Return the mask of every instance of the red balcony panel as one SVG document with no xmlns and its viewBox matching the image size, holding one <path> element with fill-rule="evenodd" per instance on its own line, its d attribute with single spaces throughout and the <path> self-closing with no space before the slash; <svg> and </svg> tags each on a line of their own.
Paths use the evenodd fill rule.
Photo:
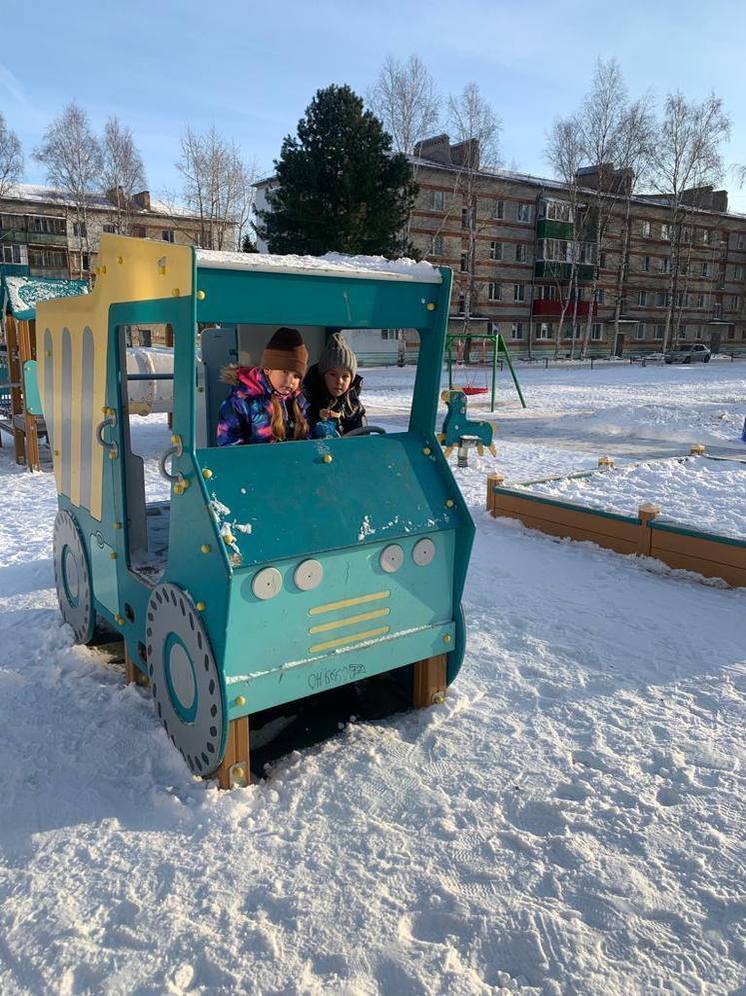
<svg viewBox="0 0 746 996">
<path fill-rule="evenodd" d="M 545 300 L 535 299 L 533 302 L 532 311 L 533 315 L 544 317 L 560 317 L 562 310 L 562 306 L 560 301 L 554 300 Z M 589 302 L 585 301 L 578 302 L 577 311 L 578 316 L 587 317 L 589 312 Z M 573 314 L 573 307 L 571 302 L 566 309 L 566 316 Z M 594 317 L 597 315 L 597 303 L 594 302 L 592 313 Z"/>
</svg>

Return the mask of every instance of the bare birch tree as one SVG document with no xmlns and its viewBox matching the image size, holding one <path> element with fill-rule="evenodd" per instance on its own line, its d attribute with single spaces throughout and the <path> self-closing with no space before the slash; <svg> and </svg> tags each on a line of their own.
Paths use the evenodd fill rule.
<svg viewBox="0 0 746 996">
<path fill-rule="evenodd" d="M 7 127 L 4 116 L 0 112 L 0 197 L 5 197 L 13 186 L 19 182 L 23 174 L 24 162 L 21 144 L 16 134 Z"/>
<path fill-rule="evenodd" d="M 682 236 L 688 220 L 697 207 L 696 190 L 715 183 L 722 177 L 723 163 L 720 151 L 721 143 L 729 137 L 730 121 L 723 109 L 722 100 L 713 94 L 700 103 L 687 101 L 681 92 L 667 96 L 663 119 L 655 144 L 652 166 L 653 186 L 667 199 L 669 218 L 670 260 L 663 347 L 664 351 L 669 348 L 673 340 L 675 311 L 683 248 Z"/>
<path fill-rule="evenodd" d="M 472 82 L 467 85 L 459 96 L 451 95 L 448 100 L 448 120 L 450 133 L 457 143 L 451 150 L 453 162 L 457 167 L 454 182 L 454 204 L 461 205 L 463 235 L 466 241 L 466 267 L 460 276 L 459 286 L 464 297 L 464 332 L 469 334 L 473 315 L 485 281 L 479 279 L 477 269 L 477 246 L 479 233 L 491 222 L 490 212 L 480 213 L 480 197 L 491 189 L 492 181 L 488 171 L 499 165 L 501 121 L 487 101 L 482 96 L 477 84 Z M 464 358 L 467 363 L 470 355 L 468 338 L 465 342 Z"/>
<path fill-rule="evenodd" d="M 103 158 L 102 177 L 104 188 L 113 205 L 113 222 L 116 233 L 125 234 L 130 233 L 132 217 L 132 199 L 134 194 L 146 186 L 145 173 L 142 158 L 134 143 L 130 127 L 122 126 L 117 117 L 111 117 L 106 122 L 102 144 L 102 154 Z"/>
<path fill-rule="evenodd" d="M 256 175 L 256 167 L 244 164 L 235 145 L 220 136 L 214 126 L 203 136 L 187 125 L 181 138 L 181 155 L 176 165 L 183 178 L 183 194 L 185 202 L 200 218 L 199 242 L 202 247 L 219 250 L 239 248 L 242 235 L 247 225 L 253 202 L 253 185 Z"/>
<path fill-rule="evenodd" d="M 374 85 L 367 95 L 368 104 L 392 137 L 394 151 L 412 155 L 417 142 L 426 137 L 437 129 L 440 101 L 434 81 L 421 59 L 413 53 L 405 64 L 388 55 Z"/>
<path fill-rule="evenodd" d="M 48 182 L 66 194 L 72 204 L 78 239 L 80 271 L 83 274 L 83 253 L 89 251 L 89 243 L 87 218 L 88 196 L 92 190 L 101 188 L 102 155 L 100 145 L 91 130 L 86 112 L 74 101 L 66 106 L 60 115 L 47 127 L 41 146 L 34 151 L 34 158 L 45 166 Z"/>
<path fill-rule="evenodd" d="M 578 117 L 573 116 L 566 118 L 558 118 L 554 123 L 547 137 L 545 155 L 555 174 L 563 182 L 564 190 L 562 200 L 567 203 L 572 232 L 564 254 L 557 254 L 559 258 L 550 261 L 553 282 L 560 305 L 560 314 L 555 345 L 555 358 L 558 354 L 568 309 L 573 305 L 573 312 L 577 314 L 577 268 L 579 260 L 580 210 L 578 172 L 584 160 L 584 149 L 581 134 L 582 130 Z M 575 323 L 573 319 L 572 330 L 572 341 L 574 350 Z"/>
</svg>

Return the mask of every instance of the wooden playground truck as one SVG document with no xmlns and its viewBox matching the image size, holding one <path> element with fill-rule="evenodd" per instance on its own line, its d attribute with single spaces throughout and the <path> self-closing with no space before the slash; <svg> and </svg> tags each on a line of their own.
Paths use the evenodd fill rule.
<svg viewBox="0 0 746 996">
<path fill-rule="evenodd" d="M 435 423 L 451 286 L 451 271 L 426 266 L 380 265 L 205 251 L 183 246 L 104 235 L 98 277 L 92 294 L 39 304 L 37 320 L 41 396 L 53 454 L 59 509 L 54 528 L 54 569 L 60 609 L 79 643 L 92 642 L 98 618 L 119 630 L 125 643 L 129 676 L 150 684 L 158 717 L 193 773 L 217 777 L 222 787 L 244 786 L 250 778 L 249 721 L 259 711 L 397 669 L 410 681 L 412 703 L 419 707 L 442 701 L 462 662 L 466 637 L 461 599 L 475 527 L 436 438 Z M 276 327 L 299 327 L 314 362 L 330 329 L 416 328 L 420 347 L 408 429 L 389 434 L 371 425 L 356 437 L 220 448 L 214 440 L 220 398 L 219 369 L 226 359 L 257 357 Z M 128 390 L 136 375 L 126 374 L 125 337 L 128 326 L 166 323 L 174 334 L 172 446 L 161 456 L 161 471 L 171 481 L 168 501 L 147 502 L 143 459 L 132 450 Z"/>
</svg>

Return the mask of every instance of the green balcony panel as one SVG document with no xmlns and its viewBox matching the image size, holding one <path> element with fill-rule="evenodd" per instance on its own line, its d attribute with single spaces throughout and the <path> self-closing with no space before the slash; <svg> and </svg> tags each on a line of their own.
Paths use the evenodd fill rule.
<svg viewBox="0 0 746 996">
<path fill-rule="evenodd" d="M 539 219 L 537 226 L 537 234 L 538 238 L 554 238 L 564 240 L 572 240 L 574 231 L 572 223 L 546 219 Z"/>
</svg>

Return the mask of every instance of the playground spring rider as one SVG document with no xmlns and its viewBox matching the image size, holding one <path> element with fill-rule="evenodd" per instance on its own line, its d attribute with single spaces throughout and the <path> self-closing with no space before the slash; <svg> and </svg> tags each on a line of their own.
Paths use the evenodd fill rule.
<svg viewBox="0 0 746 996">
<path fill-rule="evenodd" d="M 249 776 L 249 717 L 259 711 L 394 669 L 408 668 L 415 706 L 441 701 L 461 666 L 466 638 L 461 599 L 475 527 L 438 444 L 434 428 L 451 286 L 451 271 L 420 265 L 404 273 L 393 264 L 388 270 L 258 255 L 214 253 L 183 246 L 105 235 L 101 241 L 99 276 L 92 294 L 38 305 L 42 402 L 51 435 L 59 509 L 54 532 L 54 567 L 60 610 L 80 643 L 90 642 L 99 616 L 122 633 L 130 671 L 149 679 L 157 712 L 169 736 L 195 775 L 217 775 L 221 786 L 245 785 Z M 408 430 L 390 434 L 374 426 L 342 438 L 225 448 L 215 446 L 220 366 L 226 355 L 257 356 L 273 331 L 282 324 L 300 328 L 314 361 L 330 329 L 415 328 L 420 334 L 420 350 Z M 146 503 L 143 460 L 131 449 L 128 391 L 124 338 L 127 326 L 168 322 L 174 333 L 173 437 L 160 465 L 171 483 L 169 500 Z"/>
<path fill-rule="evenodd" d="M 443 390 L 440 398 L 446 403 L 447 409 L 439 439 L 445 450 L 446 460 L 458 446 L 458 466 L 463 467 L 468 466 L 468 449 L 475 446 L 479 456 L 483 456 L 484 446 L 495 456 L 496 452 L 493 442 L 493 425 L 486 421 L 472 421 L 467 418 L 467 397 L 464 389 Z"/>
</svg>

